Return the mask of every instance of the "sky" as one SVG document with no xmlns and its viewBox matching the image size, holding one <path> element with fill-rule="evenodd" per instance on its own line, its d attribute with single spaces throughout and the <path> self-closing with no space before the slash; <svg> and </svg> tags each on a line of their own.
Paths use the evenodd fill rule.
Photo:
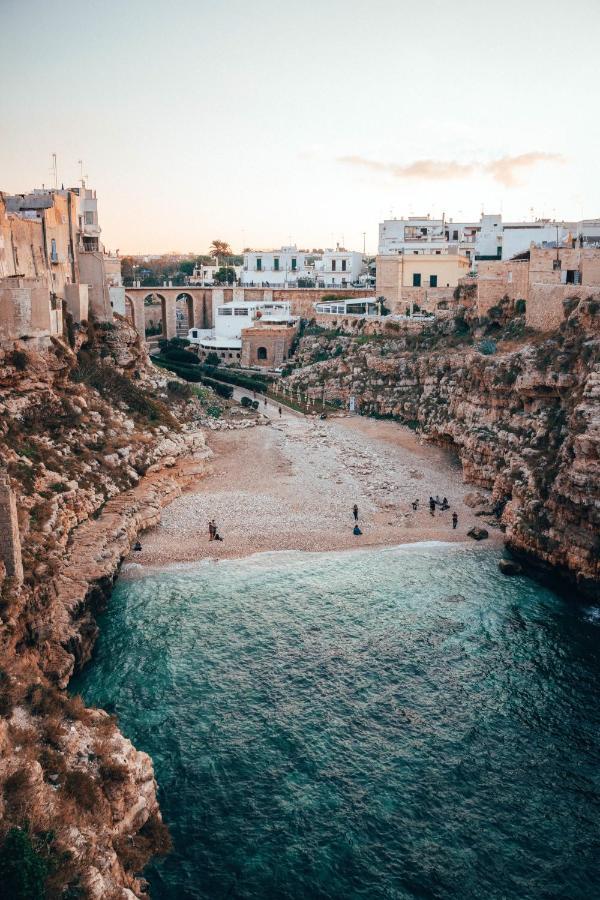
<svg viewBox="0 0 600 900">
<path fill-rule="evenodd" d="M 213 238 L 227 240 L 234 249 L 277 247 L 291 242 L 303 248 L 341 245 L 376 253 L 379 221 L 393 216 L 443 214 L 458 220 L 477 219 L 482 211 L 502 214 L 505 220 L 544 216 L 575 219 L 600 215 L 600 120 L 597 97 L 600 74 L 600 2 L 596 0 L 463 0 L 458 4 L 440 0 L 303 0 L 102 0 L 101 4 L 67 0 L 0 0 L 0 191 L 21 192 L 52 182 L 51 155 L 57 153 L 59 184 L 75 185 L 82 169 L 97 192 L 105 246 L 123 252 L 206 251 Z"/>
</svg>

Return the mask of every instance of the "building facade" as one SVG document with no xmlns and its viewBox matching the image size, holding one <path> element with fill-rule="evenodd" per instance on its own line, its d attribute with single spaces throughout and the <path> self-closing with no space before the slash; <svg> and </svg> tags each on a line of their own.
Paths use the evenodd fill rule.
<svg viewBox="0 0 600 900">
<path fill-rule="evenodd" d="M 291 316 L 290 302 L 256 301 L 246 302 L 242 299 L 223 303 L 216 306 L 214 313 L 214 329 L 191 328 L 186 336 L 202 360 L 206 359 L 209 354 L 216 354 L 224 364 L 258 365 L 270 368 L 280 365 L 275 359 L 279 359 L 279 352 L 275 353 L 275 345 L 280 346 L 282 336 L 291 334 L 290 342 L 297 331 L 299 321 L 297 317 Z M 268 330 L 268 345 L 272 348 L 265 356 L 260 349 L 263 345 L 252 337 L 253 329 Z M 244 349 L 247 342 L 256 348 L 256 353 Z"/>
<path fill-rule="evenodd" d="M 112 320 L 112 310 L 110 289 L 114 290 L 113 299 L 124 311 L 124 297 L 120 277 L 120 263 L 116 257 L 107 257 L 100 242 L 96 194 L 82 185 L 81 189 L 35 190 L 31 193 L 14 195 L 0 193 L 0 340 L 7 341 L 21 339 L 47 340 L 54 335 L 63 335 L 63 311 L 68 312 L 76 323 L 84 322 L 91 316 L 100 321 Z"/>
<path fill-rule="evenodd" d="M 458 285 L 460 279 L 466 276 L 470 268 L 470 262 L 467 256 L 441 249 L 432 253 L 423 252 L 378 256 L 376 262 L 376 295 L 385 299 L 386 305 L 392 313 L 401 314 L 405 312 L 406 306 L 416 305 L 434 309 L 437 303 L 448 303 L 453 291 Z"/>
<path fill-rule="evenodd" d="M 309 254 L 298 250 L 296 246 L 285 246 L 277 250 L 263 251 L 249 251 L 244 254 L 240 283 L 243 285 L 296 286 L 299 278 L 310 278 L 314 273 L 314 268 L 307 262 Z"/>
<path fill-rule="evenodd" d="M 450 218 L 433 219 L 429 216 L 386 220 L 379 225 L 379 255 L 457 252 L 468 257 L 474 269 L 480 260 L 508 259 L 529 249 L 531 244 L 554 246 L 573 241 L 583 246 L 600 246 L 600 220 L 558 221 L 543 219 L 526 222 L 503 222 L 501 215 L 482 214 L 478 221 L 463 221 L 457 222 Z"/>
<path fill-rule="evenodd" d="M 320 259 L 315 260 L 315 276 L 320 287 L 342 287 L 359 283 L 360 276 L 365 272 L 363 256 L 360 252 L 346 250 L 338 246 L 335 250 L 326 249 Z"/>
</svg>

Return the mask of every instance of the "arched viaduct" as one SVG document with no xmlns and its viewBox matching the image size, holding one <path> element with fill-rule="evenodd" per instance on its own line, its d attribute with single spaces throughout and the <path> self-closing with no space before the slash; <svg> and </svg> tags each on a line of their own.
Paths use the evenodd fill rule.
<svg viewBox="0 0 600 900">
<path fill-rule="evenodd" d="M 240 302 L 256 300 L 273 301 L 290 301 L 293 315 L 309 318 L 314 316 L 314 302 L 320 300 L 324 294 L 345 297 L 374 296 L 374 290 L 362 288 L 337 288 L 317 289 L 313 288 L 201 287 L 174 287 L 170 286 L 125 288 L 125 299 L 126 315 L 144 340 L 146 326 L 145 303 L 148 298 L 160 300 L 162 335 L 168 339 L 177 336 L 177 302 L 186 305 L 188 328 L 194 327 L 208 329 L 214 326 L 216 308 L 225 302 L 231 301 Z"/>
</svg>

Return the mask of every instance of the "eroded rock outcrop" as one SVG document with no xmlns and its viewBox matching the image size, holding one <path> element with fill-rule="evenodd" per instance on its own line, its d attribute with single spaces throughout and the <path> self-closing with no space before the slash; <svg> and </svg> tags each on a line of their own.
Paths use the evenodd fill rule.
<svg viewBox="0 0 600 900">
<path fill-rule="evenodd" d="M 597 597 L 600 592 L 600 303 L 593 299 L 577 302 L 560 332 L 530 337 L 511 322 L 505 332 L 476 342 L 461 318 L 454 333 L 447 324 L 426 327 L 417 337 L 391 322 L 389 332 L 373 336 L 349 337 L 333 332 L 315 333 L 302 339 L 300 365 L 285 381 L 290 390 L 304 392 L 312 390 L 344 403 L 355 395 L 364 413 L 392 417 L 420 431 L 425 438 L 455 449 L 461 461 L 466 482 L 492 490 L 509 548 L 539 566 L 565 576 L 583 591 Z"/>
<path fill-rule="evenodd" d="M 28 826 L 34 838 L 52 833 L 52 839 L 36 838 L 52 864 L 46 887 L 48 897 L 62 897 L 67 888 L 75 895 L 96 898 L 142 897 L 146 889 L 139 873 L 152 854 L 168 848 L 168 835 L 160 817 L 152 761 L 120 734 L 113 718 L 99 710 L 90 710 L 64 690 L 72 674 L 89 659 L 97 633 L 95 617 L 104 604 L 122 560 L 140 531 L 158 522 L 161 508 L 180 493 L 183 474 L 201 476 L 209 456 L 193 398 L 169 399 L 164 377 L 151 366 L 135 330 L 124 320 L 71 334 L 71 343 L 57 340 L 47 351 L 32 351 L 22 343 L 0 351 L 0 457 L 17 498 L 25 579 L 20 584 L 0 567 L 0 840 L 11 826 Z"/>
</svg>

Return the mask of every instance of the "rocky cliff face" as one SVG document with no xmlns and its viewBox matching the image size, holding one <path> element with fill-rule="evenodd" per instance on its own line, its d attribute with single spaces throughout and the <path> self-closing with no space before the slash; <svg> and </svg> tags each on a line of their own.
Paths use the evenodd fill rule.
<svg viewBox="0 0 600 900">
<path fill-rule="evenodd" d="M 17 499 L 25 578 L 21 586 L 0 573 L 0 842 L 10 827 L 29 823 L 32 841 L 52 869 L 47 884 L 48 897 L 77 896 L 103 898 L 144 896 L 145 883 L 137 875 L 150 856 L 168 848 L 168 835 L 160 817 L 151 760 L 121 735 L 114 720 L 102 711 L 90 710 L 64 690 L 73 672 L 89 659 L 97 631 L 95 615 L 103 605 L 121 560 L 139 531 L 158 522 L 161 507 L 180 492 L 178 459 L 185 457 L 196 475 L 202 471 L 208 454 L 194 399 L 169 397 L 165 380 L 149 363 L 135 331 L 123 320 L 114 325 L 71 334 L 71 343 L 60 341 L 41 353 L 22 344 L 0 351 L 0 459 L 7 468 Z"/>
<path fill-rule="evenodd" d="M 393 323 L 382 334 L 347 337 L 334 331 L 315 333 L 302 339 L 299 366 L 285 381 L 293 391 L 326 391 L 326 397 L 346 403 L 350 396 L 356 396 L 364 413 L 394 417 L 422 433 L 425 438 L 455 449 L 462 463 L 465 481 L 492 490 L 509 546 L 537 565 L 565 576 L 581 590 L 595 597 L 600 595 L 600 307 L 594 300 L 579 301 L 561 330 L 546 336 L 524 334 L 516 321 L 510 322 L 492 338 L 480 327 L 479 342 L 461 318 L 453 324 L 425 327 L 418 336 Z"/>
</svg>

